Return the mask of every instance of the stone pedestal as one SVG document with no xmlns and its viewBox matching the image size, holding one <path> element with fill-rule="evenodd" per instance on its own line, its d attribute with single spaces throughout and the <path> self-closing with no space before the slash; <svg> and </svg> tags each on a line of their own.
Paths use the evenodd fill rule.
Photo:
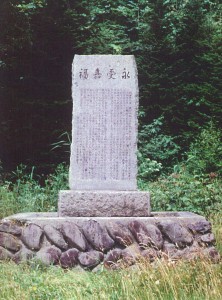
<svg viewBox="0 0 222 300">
<path fill-rule="evenodd" d="M 65 191 L 60 191 L 59 195 L 58 210 L 59 217 L 69 216 L 70 217 L 127 217 L 145 217 L 150 215 L 150 197 L 149 192 L 135 191 L 78 191 L 69 190 Z"/>
</svg>

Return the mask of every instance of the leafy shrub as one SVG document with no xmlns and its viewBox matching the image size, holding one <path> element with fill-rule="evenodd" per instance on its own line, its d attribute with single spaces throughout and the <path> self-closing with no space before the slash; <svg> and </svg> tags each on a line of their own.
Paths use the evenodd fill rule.
<svg viewBox="0 0 222 300">
<path fill-rule="evenodd" d="M 162 129 L 163 125 L 164 117 L 159 117 L 161 118 L 156 119 L 150 124 L 141 126 L 138 136 L 138 166 L 139 164 L 138 173 L 138 178 L 141 179 L 151 180 L 155 179 L 160 175 L 160 171 L 167 172 L 172 166 L 175 161 L 180 148 L 174 141 L 174 138 L 161 132 L 164 130 Z"/>
<path fill-rule="evenodd" d="M 203 128 L 196 140 L 192 143 L 188 152 L 186 160 L 174 166 L 174 173 L 168 176 L 163 174 L 154 182 L 148 181 L 149 177 L 150 176 L 144 177 L 145 171 L 146 169 L 149 175 L 149 167 L 145 162 L 143 155 L 141 155 L 141 165 L 144 170 L 140 171 L 140 175 L 138 178 L 138 185 L 140 189 L 146 190 L 150 190 L 152 195 L 151 200 L 152 210 L 175 211 L 190 211 L 205 215 L 207 216 L 213 213 L 218 212 L 222 209 L 222 199 L 221 195 L 222 191 L 222 181 L 221 177 L 222 173 L 222 144 L 221 133 L 211 121 L 205 128 Z M 161 125 L 161 120 L 155 120 L 155 122 L 147 127 L 156 135 Z M 154 150 L 154 146 L 153 142 L 159 139 L 153 139 L 151 145 L 147 144 L 143 153 L 152 153 Z M 157 144 L 157 155 L 164 160 L 164 157 L 158 149 L 161 143 Z M 177 148 L 175 145 L 174 149 L 175 153 Z M 173 151 L 169 152 L 173 155 Z M 152 161 L 148 162 L 152 165 Z"/>
<path fill-rule="evenodd" d="M 150 180 L 155 178 L 159 175 L 162 168 L 162 164 L 157 162 L 157 161 L 146 158 L 144 159 L 141 153 L 139 151 L 138 154 L 138 159 L 139 163 L 138 170 L 138 182 L 140 182 L 140 184 L 143 184 L 143 181 L 146 180 Z"/>
<path fill-rule="evenodd" d="M 149 190 L 151 193 L 151 201 L 152 211 L 189 211 L 197 213 L 203 215 L 208 216 L 214 213 L 221 211 L 222 207 L 222 200 L 221 196 L 222 192 L 222 180 L 215 178 L 208 177 L 204 176 L 194 176 L 189 174 L 185 170 L 181 169 L 180 173 L 174 173 L 167 177 L 160 177 L 157 181 L 153 182 L 139 182 L 139 188 Z"/>
<path fill-rule="evenodd" d="M 221 130 L 217 129 L 214 123 L 210 122 L 200 133 L 199 137 L 197 137 L 195 141 L 191 144 L 189 151 L 187 154 L 188 157 L 186 163 L 186 167 L 189 172 L 193 174 L 206 174 L 215 173 L 215 176 L 222 175 L 222 139 Z"/>
</svg>

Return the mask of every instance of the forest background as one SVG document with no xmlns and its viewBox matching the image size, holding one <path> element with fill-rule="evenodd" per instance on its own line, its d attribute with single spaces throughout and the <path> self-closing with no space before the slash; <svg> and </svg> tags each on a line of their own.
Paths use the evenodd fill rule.
<svg viewBox="0 0 222 300">
<path fill-rule="evenodd" d="M 222 141 L 221 129 L 222 125 L 222 6 L 219 0 L 139 0 L 135 1 L 117 0 L 80 1 L 64 0 L 0 0 L 0 104 L 1 108 L 0 123 L 0 145 L 1 173 L 0 178 L 2 185 L 0 206 L 4 207 L 4 215 L 17 211 L 56 210 L 58 189 L 67 187 L 67 166 L 69 162 L 69 151 L 72 107 L 71 90 L 71 64 L 75 54 L 134 54 L 137 61 L 140 93 L 139 145 L 138 156 L 139 165 L 138 184 L 140 189 L 149 189 L 152 193 L 152 208 L 164 210 L 189 210 L 207 215 L 221 210 Z"/>
</svg>

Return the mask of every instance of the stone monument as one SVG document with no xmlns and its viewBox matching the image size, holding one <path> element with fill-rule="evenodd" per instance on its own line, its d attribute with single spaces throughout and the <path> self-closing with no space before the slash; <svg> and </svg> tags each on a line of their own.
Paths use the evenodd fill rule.
<svg viewBox="0 0 222 300">
<path fill-rule="evenodd" d="M 137 162 L 136 158 L 137 144 L 137 124 L 138 94 L 137 71 L 134 56 L 97 55 L 83 56 L 76 55 L 74 59 L 73 68 L 73 84 L 72 88 L 73 102 L 72 140 L 70 170 L 70 190 L 59 192 L 58 212 L 23 213 L 10 216 L 0 221 L 0 260 L 10 259 L 18 263 L 25 260 L 36 259 L 47 265 L 54 264 L 67 268 L 80 267 L 84 269 L 95 269 L 101 263 L 107 268 L 115 269 L 131 265 L 142 259 L 151 262 L 157 258 L 170 259 L 193 259 L 199 257 L 206 257 L 219 262 L 220 256 L 214 246 L 215 238 L 212 232 L 210 223 L 203 217 L 190 212 L 150 212 L 150 198 L 148 192 L 137 191 L 136 177 L 137 173 Z"/>
<path fill-rule="evenodd" d="M 75 55 L 72 70 L 72 90 L 73 104 L 72 137 L 70 169 L 70 191 L 61 191 L 59 197 L 59 216 L 139 216 L 150 216 L 150 201 L 149 192 L 137 191 L 137 183 L 136 179 L 137 173 L 137 133 L 138 89 L 137 68 L 133 55 Z"/>
</svg>

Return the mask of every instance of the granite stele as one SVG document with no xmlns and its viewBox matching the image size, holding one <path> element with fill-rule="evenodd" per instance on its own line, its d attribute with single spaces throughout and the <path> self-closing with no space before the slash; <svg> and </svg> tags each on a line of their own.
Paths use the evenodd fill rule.
<svg viewBox="0 0 222 300">
<path fill-rule="evenodd" d="M 130 55 L 75 55 L 72 73 L 72 85 L 73 107 L 71 156 L 69 178 L 71 190 L 59 191 L 58 212 L 23 213 L 10 216 L 0 221 L 0 260 L 10 259 L 18 263 L 24 261 L 36 259 L 47 265 L 55 264 L 67 268 L 78 268 L 95 271 L 104 266 L 109 269 L 115 269 L 130 266 L 143 259 L 151 263 L 157 258 L 176 260 L 181 258 L 188 259 L 207 257 L 215 261 L 219 261 L 219 255 L 214 246 L 215 239 L 211 229 L 211 224 L 203 217 L 190 212 L 150 212 L 150 199 L 149 192 L 142 192 L 137 190 L 136 178 L 137 174 L 137 127 L 138 93 L 137 71 L 134 57 Z"/>
<path fill-rule="evenodd" d="M 136 180 L 137 172 L 137 123 L 138 101 L 138 89 L 137 70 L 134 55 L 75 55 L 72 71 L 72 90 L 73 104 L 72 137 L 70 169 L 69 184 L 70 182 L 70 191 L 61 191 L 59 197 L 59 216 L 149 216 L 150 210 L 149 192 L 137 191 L 137 184 Z"/>
</svg>

